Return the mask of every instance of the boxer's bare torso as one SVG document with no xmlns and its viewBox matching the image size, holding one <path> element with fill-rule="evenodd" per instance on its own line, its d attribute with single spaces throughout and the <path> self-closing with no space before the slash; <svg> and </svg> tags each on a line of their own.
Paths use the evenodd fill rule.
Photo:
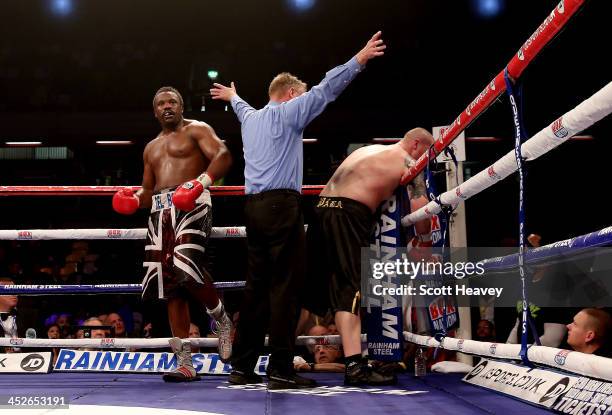
<svg viewBox="0 0 612 415">
<path fill-rule="evenodd" d="M 410 159 L 407 152 L 398 144 L 391 145 L 373 145 L 360 148 L 349 155 L 337 169 L 321 193 L 322 196 L 339 197 L 346 197 L 360 202 L 366 205 L 374 212 L 383 201 L 390 197 L 395 189 L 399 186 L 402 175 L 407 170 L 407 163 Z"/>
<path fill-rule="evenodd" d="M 145 168 L 149 168 L 154 178 L 154 190 L 162 189 L 176 186 L 196 177 L 208 168 L 210 160 L 202 151 L 198 143 L 198 139 L 204 139 L 202 135 L 211 135 L 211 128 L 204 123 L 191 120 L 184 120 L 183 125 L 176 130 L 169 133 L 162 132 L 144 148 L 144 156 Z"/>
</svg>

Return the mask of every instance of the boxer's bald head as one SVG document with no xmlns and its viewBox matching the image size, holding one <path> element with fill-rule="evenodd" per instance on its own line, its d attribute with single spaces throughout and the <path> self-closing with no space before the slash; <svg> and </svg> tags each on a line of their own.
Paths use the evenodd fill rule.
<svg viewBox="0 0 612 415">
<path fill-rule="evenodd" d="M 433 136 L 424 128 L 417 127 L 408 131 L 400 142 L 402 146 L 409 154 L 415 160 L 425 153 L 434 142 Z"/>
</svg>

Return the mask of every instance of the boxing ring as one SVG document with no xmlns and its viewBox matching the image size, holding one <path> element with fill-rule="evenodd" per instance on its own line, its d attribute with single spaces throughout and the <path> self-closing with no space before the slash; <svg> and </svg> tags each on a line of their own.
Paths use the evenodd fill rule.
<svg viewBox="0 0 612 415">
<path fill-rule="evenodd" d="M 163 383 L 159 374 L 172 369 L 172 357 L 168 354 L 147 351 L 168 346 L 168 339 L 15 339 L 1 338 L 0 347 L 19 347 L 24 352 L 35 349 L 19 357 L 22 369 L 32 366 L 32 352 L 45 361 L 27 374 L 0 374 L 1 396 L 64 396 L 71 408 L 53 410 L 41 408 L 19 409 L 20 414 L 106 413 L 114 407 L 121 407 L 120 413 L 149 413 L 268 414 L 317 412 L 342 414 L 355 413 L 382 414 L 412 412 L 421 414 L 544 413 L 548 410 L 517 399 L 466 383 L 463 373 L 431 373 L 422 378 L 400 373 L 398 385 L 378 388 L 343 386 L 343 375 L 323 373 L 308 374 L 319 382 L 319 387 L 307 390 L 268 390 L 265 384 L 247 385 L 229 385 L 226 376 L 231 368 L 208 353 L 197 357 L 199 373 L 208 374 L 201 381 L 182 384 Z M 562 116 L 522 145 L 527 161 L 535 159 L 612 112 L 612 82 L 575 109 Z M 612 365 L 610 359 L 533 345 L 528 351 L 529 360 L 559 375 L 578 379 L 581 375 L 612 383 Z M 455 206 L 513 173 L 518 168 L 510 153 L 484 171 L 441 195 L 440 199 L 405 217 L 402 223 L 406 226 L 440 212 L 442 205 Z M 507 72 L 516 80 L 534 58 L 582 6 L 583 0 L 561 1 L 507 65 Z M 144 240 L 147 229 L 110 229 L 58 229 L 0 230 L 0 240 Z M 441 339 L 404 332 L 404 340 L 424 347 L 441 348 L 504 361 L 513 366 L 520 360 L 520 345 L 488 343 L 446 337 Z M 116 284 L 0 286 L 0 295 L 65 295 L 140 294 L 142 284 Z M 443 133 L 433 146 L 439 154 L 506 90 L 503 71 L 496 76 Z M 109 196 L 123 188 L 110 186 L 0 186 L 0 196 Z M 569 249 L 612 245 L 611 227 L 598 232 L 569 240 L 561 246 Z M 213 228 L 210 238 L 245 238 L 245 228 L 239 226 Z M 339 336 L 304 337 L 296 339 L 299 345 L 339 344 Z M 212 186 L 212 196 L 240 196 L 244 194 L 244 186 Z M 527 261 L 557 256 L 559 245 L 553 245 L 529 252 Z M 407 180 L 413 179 L 429 162 L 425 154 L 411 168 Z M 61 348 L 57 363 L 53 368 L 49 357 L 37 349 Z M 245 285 L 243 281 L 215 282 L 218 289 L 239 289 Z M 216 345 L 216 338 L 190 339 L 195 346 L 210 347 Z M 318 195 L 324 186 L 304 186 L 303 195 Z M 518 258 L 511 256 L 490 263 L 514 266 Z M 140 352 L 113 352 L 125 348 L 139 348 Z M 94 351 L 78 351 L 84 347 Z"/>
<path fill-rule="evenodd" d="M 0 385 L 3 395 L 16 393 L 22 395 L 63 395 L 69 397 L 72 411 L 57 409 L 47 412 L 31 410 L 15 410 L 16 414 L 69 414 L 84 413 L 96 415 L 110 411 L 119 406 L 121 414 L 140 414 L 144 413 L 178 415 L 183 414 L 285 414 L 328 413 L 341 414 L 360 413 L 378 415 L 393 413 L 417 413 L 425 415 L 455 414 L 459 415 L 501 413 L 549 413 L 510 398 L 502 397 L 461 382 L 461 376 L 454 374 L 432 374 L 424 378 L 401 376 L 398 384 L 392 387 L 376 388 L 351 388 L 342 386 L 342 377 L 338 374 L 310 374 L 321 385 L 313 390 L 267 391 L 264 384 L 244 386 L 229 385 L 224 377 L 205 377 L 202 381 L 185 384 L 164 384 L 158 376 L 135 374 L 89 373 L 53 373 L 45 376 L 21 375 L 9 375 L 0 377 Z"/>
</svg>

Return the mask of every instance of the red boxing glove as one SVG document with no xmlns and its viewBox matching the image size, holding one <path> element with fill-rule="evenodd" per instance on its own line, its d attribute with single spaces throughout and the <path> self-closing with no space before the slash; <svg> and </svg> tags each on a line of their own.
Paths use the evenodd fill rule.
<svg viewBox="0 0 612 415">
<path fill-rule="evenodd" d="M 172 199 L 174 206 L 178 209 L 184 211 L 192 211 L 195 207 L 195 203 L 202 193 L 206 189 L 214 182 L 213 176 L 206 172 L 197 177 L 198 178 L 185 183 L 178 188 L 175 192 Z"/>
<path fill-rule="evenodd" d="M 130 215 L 136 212 L 139 207 L 139 198 L 135 196 L 133 190 L 129 188 L 125 188 L 120 190 L 113 196 L 112 203 L 113 209 L 117 212 L 124 215 Z"/>
<path fill-rule="evenodd" d="M 175 207 L 180 210 L 185 211 L 192 211 L 195 207 L 196 201 L 204 191 L 204 186 L 196 179 L 195 179 L 181 185 L 173 194 L 172 201 Z"/>
</svg>

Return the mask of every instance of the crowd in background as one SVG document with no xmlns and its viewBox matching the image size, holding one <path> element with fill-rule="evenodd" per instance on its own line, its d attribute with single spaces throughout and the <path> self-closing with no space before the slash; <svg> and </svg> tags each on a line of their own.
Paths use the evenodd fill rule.
<svg viewBox="0 0 612 415">
<path fill-rule="evenodd" d="M 24 337 L 26 329 L 34 329 L 37 337 L 54 339 L 118 337 L 145 338 L 170 336 L 165 309 L 161 303 L 143 303 L 138 295 L 97 294 L 94 301 L 87 295 L 6 296 L 0 297 L 0 314 L 16 310 L 18 330 L 13 336 Z M 141 282 L 140 243 L 127 241 L 125 249 L 119 250 L 109 244 L 83 241 L 2 241 L 0 245 L 0 284 L 84 284 Z M 543 345 L 580 351 L 610 357 L 612 326 L 609 310 L 592 308 L 583 309 L 579 308 L 554 309 L 538 307 L 534 314 L 536 327 Z M 493 308 L 493 312 L 483 316 L 480 309 L 472 309 L 473 335 L 474 340 L 503 343 L 520 343 L 518 332 L 520 309 Z M 323 343 L 319 345 L 299 348 L 294 364 L 296 369 L 302 371 L 343 371 L 342 346 Z M 296 335 L 320 336 L 338 334 L 332 318 L 328 315 L 323 317 L 308 316 L 297 329 Z M 191 313 L 193 321 L 189 337 L 215 336 L 215 330 L 205 312 L 194 307 Z M 239 318 L 240 292 L 227 292 L 225 302 L 236 324 Z M 411 367 L 416 348 L 408 344 L 405 355 L 403 369 Z M 453 353 L 443 352 L 429 358 L 429 367 L 436 361 L 455 358 Z M 214 352 L 215 348 L 203 349 L 194 346 L 193 351 Z M 241 275 L 234 273 L 234 279 L 239 280 Z M 4 330 L 4 335 L 10 337 L 8 330 Z"/>
</svg>

